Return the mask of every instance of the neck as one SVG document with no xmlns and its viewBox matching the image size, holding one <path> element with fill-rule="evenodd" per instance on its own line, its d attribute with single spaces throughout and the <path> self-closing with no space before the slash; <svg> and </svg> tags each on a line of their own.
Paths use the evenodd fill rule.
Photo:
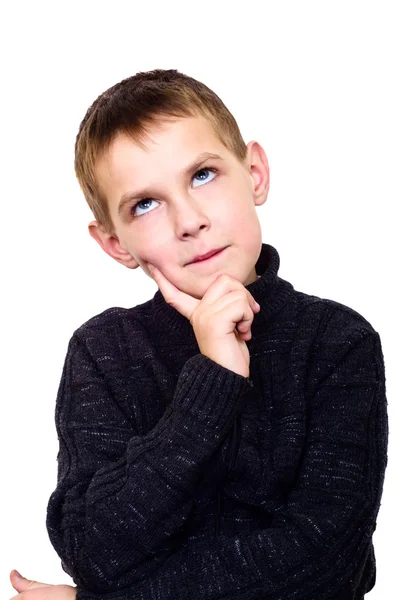
<svg viewBox="0 0 400 600">
<path fill-rule="evenodd" d="M 268 244 L 263 243 L 255 268 L 258 278 L 253 282 L 245 287 L 260 305 L 262 310 L 254 316 L 252 327 L 252 339 L 249 343 L 256 337 L 258 332 L 262 331 L 266 322 L 283 304 L 293 289 L 293 285 L 278 277 L 278 273 L 280 262 L 279 254 L 275 248 Z M 166 335 L 169 339 L 176 337 L 178 343 L 182 343 L 182 339 L 192 343 L 196 342 L 194 332 L 189 320 L 178 312 L 175 308 L 167 304 L 159 289 L 151 301 L 153 309 L 153 320 L 151 327 L 161 335 Z"/>
</svg>

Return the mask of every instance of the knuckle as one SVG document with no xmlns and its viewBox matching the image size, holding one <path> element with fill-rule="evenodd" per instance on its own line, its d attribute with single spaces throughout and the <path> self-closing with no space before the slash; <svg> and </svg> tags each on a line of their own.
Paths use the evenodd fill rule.
<svg viewBox="0 0 400 600">
<path fill-rule="evenodd" d="M 233 292 L 232 293 L 233 297 L 247 303 L 247 298 L 246 293 L 242 290 L 238 289 Z"/>
<path fill-rule="evenodd" d="M 247 306 L 245 312 L 246 317 L 246 321 L 250 326 L 253 321 L 254 317 L 254 314 L 252 310 Z"/>
<path fill-rule="evenodd" d="M 244 305 L 248 308 L 249 306 L 249 299 L 246 293 L 244 293 L 240 291 L 240 297 Z"/>
</svg>

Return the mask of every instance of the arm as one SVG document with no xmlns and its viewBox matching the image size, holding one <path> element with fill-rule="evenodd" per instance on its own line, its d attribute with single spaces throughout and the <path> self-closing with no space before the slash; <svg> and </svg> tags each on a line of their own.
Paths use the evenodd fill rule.
<svg viewBox="0 0 400 600">
<path fill-rule="evenodd" d="M 277 511 L 269 528 L 243 535 L 227 536 L 193 542 L 167 559 L 164 564 L 145 581 L 113 595 L 113 600 L 210 600 L 225 599 L 233 600 L 286 599 L 329 600 L 348 597 L 350 590 L 358 587 L 369 552 L 381 499 L 387 458 L 388 421 L 383 358 L 379 336 L 374 332 L 364 334 L 337 363 L 310 400 L 308 438 L 296 487 L 291 492 L 283 509 Z M 77 600 L 93 600 L 95 596 L 78 587 Z"/>
<path fill-rule="evenodd" d="M 229 431 L 235 417 L 245 404 L 252 389 L 251 381 L 223 367 L 201 354 L 197 354 L 186 362 L 180 374 L 172 401 L 154 428 L 145 436 L 134 435 L 131 424 L 120 413 L 95 362 L 82 342 L 75 335 L 69 345 L 58 394 L 56 408 L 56 422 L 59 444 L 57 487 L 48 502 L 47 527 L 52 544 L 62 560 L 63 567 L 77 585 L 102 593 L 123 588 L 149 575 L 171 552 L 171 541 L 189 514 L 198 481 Z M 132 389 L 132 402 L 140 403 L 137 390 Z"/>
</svg>

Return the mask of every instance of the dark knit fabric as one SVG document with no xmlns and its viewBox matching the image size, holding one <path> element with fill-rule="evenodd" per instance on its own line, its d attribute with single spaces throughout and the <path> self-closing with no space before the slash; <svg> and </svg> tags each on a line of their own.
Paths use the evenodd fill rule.
<svg viewBox="0 0 400 600">
<path fill-rule="evenodd" d="M 379 335 L 362 315 L 341 304 L 297 291 L 278 275 L 279 255 L 271 245 L 264 243 L 255 269 L 260 278 L 246 287 L 262 307 L 254 318 L 250 342 L 250 376 L 246 379 L 201 354 L 190 322 L 165 301 L 159 289 L 150 301 L 129 309 L 111 308 L 80 326 L 70 340 L 57 399 L 55 416 L 59 443 L 57 487 L 49 499 L 47 517 L 48 534 L 64 568 L 78 587 L 77 599 L 156 600 L 359 600 L 375 585 L 376 567 L 372 538 L 381 501 L 387 459 L 388 425 L 384 362 Z"/>
</svg>

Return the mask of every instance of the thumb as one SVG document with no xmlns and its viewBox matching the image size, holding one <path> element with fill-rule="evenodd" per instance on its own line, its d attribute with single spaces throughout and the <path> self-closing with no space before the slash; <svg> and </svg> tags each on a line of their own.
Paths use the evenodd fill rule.
<svg viewBox="0 0 400 600">
<path fill-rule="evenodd" d="M 21 575 L 18 571 L 14 569 L 10 574 L 10 580 L 13 587 L 16 591 L 20 593 L 30 589 L 41 587 L 50 587 L 51 585 L 27 579 Z"/>
<path fill-rule="evenodd" d="M 194 311 L 199 304 L 200 300 L 180 290 L 163 275 L 159 269 L 150 264 L 148 264 L 149 271 L 157 284 L 166 302 L 172 306 L 181 314 L 190 320 Z"/>
</svg>

